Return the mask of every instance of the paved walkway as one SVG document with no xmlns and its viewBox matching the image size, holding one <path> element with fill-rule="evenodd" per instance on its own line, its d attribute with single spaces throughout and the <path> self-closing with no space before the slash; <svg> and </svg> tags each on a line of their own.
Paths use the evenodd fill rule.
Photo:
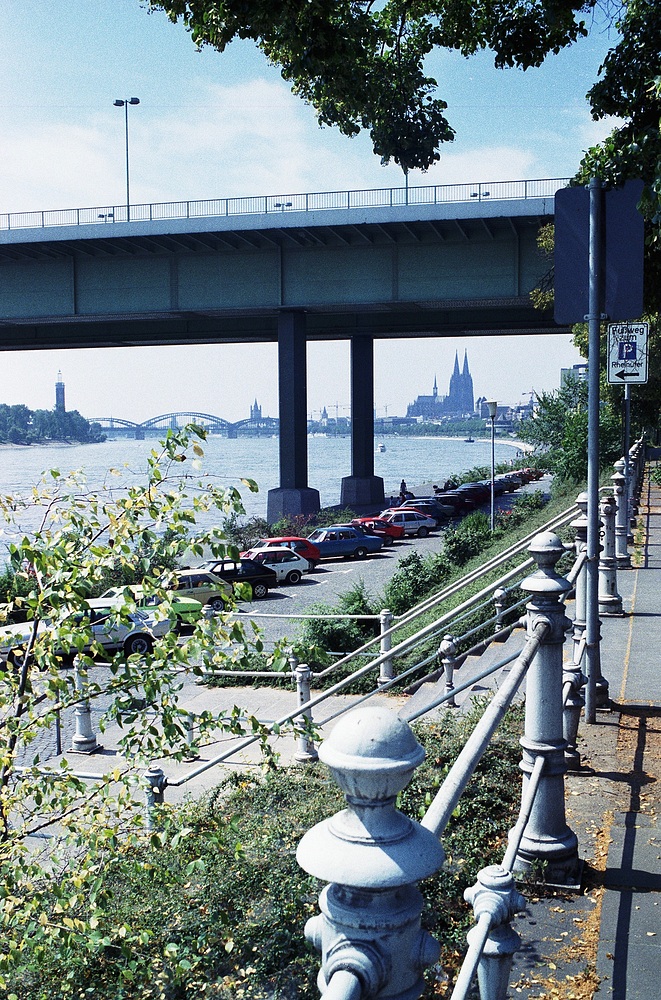
<svg viewBox="0 0 661 1000">
<path fill-rule="evenodd" d="M 614 707 L 620 714 L 613 780 L 618 781 L 622 792 L 612 813 L 601 913 L 601 925 L 596 967 L 601 982 L 598 995 L 618 1000 L 648 1000 L 661 994 L 661 830 L 659 812 L 659 787 L 661 772 L 661 488 L 650 481 L 648 467 L 639 509 L 639 529 L 646 531 L 640 568 L 618 573 L 618 585 L 628 617 L 625 622 L 603 621 L 602 670 L 609 681 Z"/>
</svg>

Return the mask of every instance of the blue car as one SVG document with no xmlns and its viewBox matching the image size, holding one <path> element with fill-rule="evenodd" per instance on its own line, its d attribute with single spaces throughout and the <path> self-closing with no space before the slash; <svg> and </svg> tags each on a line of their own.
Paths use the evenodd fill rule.
<svg viewBox="0 0 661 1000">
<path fill-rule="evenodd" d="M 319 548 L 321 558 L 354 557 L 359 559 L 366 557 L 368 553 L 374 553 L 380 551 L 383 546 L 383 540 L 379 537 L 363 533 L 360 529 L 350 525 L 333 525 L 317 529 L 309 537 L 309 541 Z"/>
</svg>

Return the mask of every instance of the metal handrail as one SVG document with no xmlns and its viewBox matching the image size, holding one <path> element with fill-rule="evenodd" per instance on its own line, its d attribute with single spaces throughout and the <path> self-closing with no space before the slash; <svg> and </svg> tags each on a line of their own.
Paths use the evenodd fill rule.
<svg viewBox="0 0 661 1000">
<path fill-rule="evenodd" d="M 440 838 L 463 792 L 497 728 L 509 707 L 543 640 L 552 627 L 547 620 L 541 620 L 535 627 L 505 681 L 494 697 L 448 773 L 439 791 L 426 812 L 421 825 Z"/>
<path fill-rule="evenodd" d="M 569 183 L 569 178 L 544 178 L 529 180 L 484 182 L 447 185 L 430 185 L 275 195 L 267 195 L 140 204 L 87 207 L 0 214 L 0 230 L 96 225 L 106 229 L 119 223 L 134 222 L 151 222 L 209 217 L 228 217 L 240 215 L 274 215 L 282 217 L 289 212 L 295 213 L 372 208 L 391 208 L 471 202 L 549 198 Z"/>
</svg>

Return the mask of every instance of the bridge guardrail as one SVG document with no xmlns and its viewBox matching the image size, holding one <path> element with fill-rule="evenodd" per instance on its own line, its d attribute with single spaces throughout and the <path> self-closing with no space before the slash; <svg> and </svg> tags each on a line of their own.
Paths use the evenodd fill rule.
<svg viewBox="0 0 661 1000">
<path fill-rule="evenodd" d="M 285 214 L 289 212 L 310 212 L 367 208 L 384 208 L 504 200 L 521 200 L 553 197 L 557 191 L 568 184 L 569 178 L 539 179 L 365 189 L 179 201 L 130 205 L 99 206 L 0 214 L 0 230 L 8 230 L 95 225 L 105 226 L 129 222 L 147 222 L 214 217 Z"/>
</svg>

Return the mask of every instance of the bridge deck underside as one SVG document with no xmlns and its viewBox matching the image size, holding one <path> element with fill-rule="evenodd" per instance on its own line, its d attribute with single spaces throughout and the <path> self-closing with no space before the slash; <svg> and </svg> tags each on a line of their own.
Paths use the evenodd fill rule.
<svg viewBox="0 0 661 1000">
<path fill-rule="evenodd" d="M 190 233 L 15 241 L 0 244 L 0 349 L 73 348 L 77 347 L 277 341 L 279 314 L 290 310 L 306 312 L 306 337 L 311 340 L 332 340 L 364 335 L 377 338 L 559 332 L 551 316 L 533 309 L 528 296 L 549 267 L 537 251 L 536 238 L 543 216 L 504 217 L 334 225 Z"/>
</svg>

